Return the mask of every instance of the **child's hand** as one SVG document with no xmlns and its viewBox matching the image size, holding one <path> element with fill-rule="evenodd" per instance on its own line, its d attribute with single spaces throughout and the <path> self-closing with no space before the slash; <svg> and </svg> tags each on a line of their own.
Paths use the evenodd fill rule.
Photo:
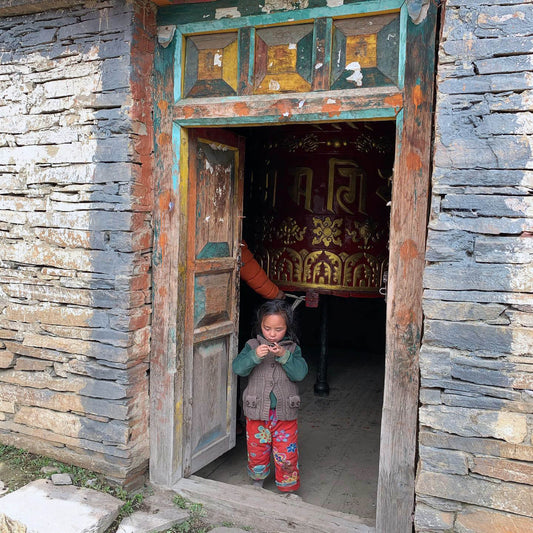
<svg viewBox="0 0 533 533">
<path fill-rule="evenodd" d="M 258 346 L 255 351 L 256 355 L 261 359 L 266 356 L 269 352 L 270 351 L 269 346 L 265 344 L 262 344 Z"/>
<path fill-rule="evenodd" d="M 269 346 L 269 351 L 274 354 L 277 358 L 283 357 L 284 356 L 286 352 L 285 348 L 281 347 L 278 343 L 273 343 L 273 344 Z"/>
</svg>

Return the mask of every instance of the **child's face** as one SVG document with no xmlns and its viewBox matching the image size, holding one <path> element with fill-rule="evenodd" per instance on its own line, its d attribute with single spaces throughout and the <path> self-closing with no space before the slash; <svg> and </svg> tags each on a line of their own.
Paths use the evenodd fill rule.
<svg viewBox="0 0 533 533">
<path fill-rule="evenodd" d="M 272 315 L 268 315 L 264 317 L 261 323 L 261 328 L 263 336 L 267 341 L 271 343 L 275 343 L 280 341 L 284 338 L 287 328 L 285 320 L 283 316 L 278 314 L 274 314 Z"/>
</svg>

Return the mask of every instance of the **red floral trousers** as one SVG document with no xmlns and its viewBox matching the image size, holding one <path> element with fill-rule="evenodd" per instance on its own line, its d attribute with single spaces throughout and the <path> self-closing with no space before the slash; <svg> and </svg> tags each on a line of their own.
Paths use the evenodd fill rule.
<svg viewBox="0 0 533 533">
<path fill-rule="evenodd" d="M 251 478 L 255 480 L 259 480 L 267 478 L 270 472 L 270 462 L 271 452 L 273 453 L 275 468 L 275 480 L 279 491 L 288 492 L 298 490 L 300 483 L 298 461 L 298 450 L 297 439 L 298 431 L 297 420 L 277 420 L 275 409 L 271 409 L 268 421 L 246 419 L 246 431 L 248 458 L 248 471 Z"/>
</svg>

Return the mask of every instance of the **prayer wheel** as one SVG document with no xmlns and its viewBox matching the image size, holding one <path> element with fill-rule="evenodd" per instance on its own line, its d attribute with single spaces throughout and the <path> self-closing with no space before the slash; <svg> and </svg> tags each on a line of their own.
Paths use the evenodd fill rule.
<svg viewBox="0 0 533 533">
<path fill-rule="evenodd" d="M 349 123 L 261 129 L 253 139 L 251 149 L 247 154 L 248 177 L 245 198 L 247 241 L 269 278 L 284 291 L 301 291 L 349 297 L 380 297 L 379 291 L 387 268 L 391 179 L 394 156 L 394 123 L 384 122 Z"/>
</svg>

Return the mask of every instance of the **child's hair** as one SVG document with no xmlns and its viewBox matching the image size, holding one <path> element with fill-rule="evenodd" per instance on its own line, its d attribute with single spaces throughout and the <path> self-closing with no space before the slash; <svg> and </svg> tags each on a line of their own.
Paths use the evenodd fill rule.
<svg viewBox="0 0 533 533">
<path fill-rule="evenodd" d="M 298 344 L 299 342 L 296 332 L 296 328 L 293 310 L 290 304 L 280 299 L 276 299 L 272 300 L 268 300 L 259 307 L 256 314 L 256 321 L 254 325 L 253 333 L 254 335 L 261 334 L 261 325 L 265 317 L 271 315 L 281 315 L 284 319 L 287 327 L 286 336 L 294 342 Z"/>
</svg>

